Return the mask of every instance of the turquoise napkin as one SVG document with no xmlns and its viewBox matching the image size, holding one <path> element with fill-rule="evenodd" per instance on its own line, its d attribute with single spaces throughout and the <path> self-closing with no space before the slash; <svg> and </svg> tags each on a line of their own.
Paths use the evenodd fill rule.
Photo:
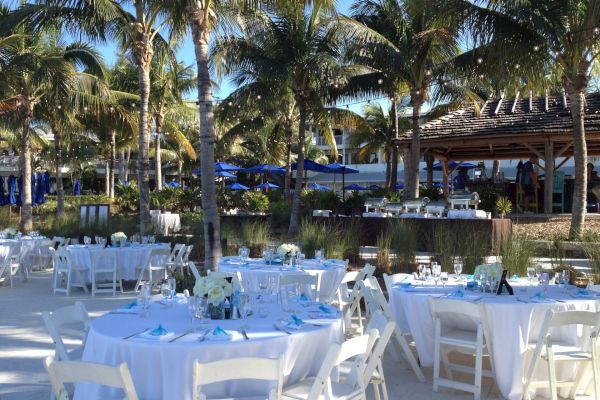
<svg viewBox="0 0 600 400">
<path fill-rule="evenodd" d="M 229 335 L 224 329 L 219 326 L 216 326 L 212 332 L 212 335 L 215 336 L 229 336 Z"/>
<path fill-rule="evenodd" d="M 407 288 L 411 286 L 412 285 L 411 282 L 407 282 L 403 281 L 400 284 L 400 286 L 403 288 Z"/>
<path fill-rule="evenodd" d="M 299 301 L 303 301 L 305 302 L 310 301 L 303 292 L 299 297 Z"/>
<path fill-rule="evenodd" d="M 159 326 L 148 333 L 152 336 L 162 336 L 167 334 L 167 330 L 162 327 L 162 324 L 159 324 Z"/>
<path fill-rule="evenodd" d="M 303 324 L 303 323 L 302 319 L 301 319 L 294 314 L 292 314 L 286 324 L 286 327 L 295 330 L 300 329 Z"/>
<path fill-rule="evenodd" d="M 137 302 L 135 301 L 122 307 L 122 309 L 131 309 L 137 307 Z"/>
<path fill-rule="evenodd" d="M 591 295 L 590 291 L 589 291 L 586 289 L 578 289 L 577 294 L 580 295 L 587 296 Z"/>
<path fill-rule="evenodd" d="M 462 298 L 464 297 L 464 293 L 462 289 L 462 288 L 459 287 L 453 292 L 448 296 L 458 298 Z"/>
<path fill-rule="evenodd" d="M 319 306 L 319 310 L 324 313 L 329 314 L 333 313 L 332 312 L 330 308 L 322 304 L 320 305 Z"/>
</svg>

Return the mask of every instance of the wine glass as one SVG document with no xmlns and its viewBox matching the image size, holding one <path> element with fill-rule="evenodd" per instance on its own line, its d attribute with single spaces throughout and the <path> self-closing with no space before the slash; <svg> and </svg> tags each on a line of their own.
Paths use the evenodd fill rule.
<svg viewBox="0 0 600 400">
<path fill-rule="evenodd" d="M 161 285 L 161 293 L 163 297 L 164 302 L 168 304 L 172 294 L 170 286 L 168 283 L 166 283 Z"/>
<path fill-rule="evenodd" d="M 272 252 L 268 249 L 264 249 L 262 255 L 263 260 L 266 264 L 270 264 L 272 255 Z"/>
<path fill-rule="evenodd" d="M 320 249 L 315 251 L 315 259 L 319 262 L 317 263 L 322 264 L 323 262 L 324 254 L 324 250 L 322 249 Z"/>
<path fill-rule="evenodd" d="M 456 279 L 459 280 L 461 279 L 461 275 L 463 266 L 462 261 L 460 258 L 456 258 L 454 262 L 454 272 L 456 276 Z"/>
<path fill-rule="evenodd" d="M 540 285 L 544 286 L 543 287 L 543 290 L 545 296 L 547 292 L 547 288 L 549 284 L 549 275 L 547 272 L 543 272 L 540 276 Z"/>
<path fill-rule="evenodd" d="M 568 292 L 570 281 L 570 271 L 568 270 L 563 270 L 562 276 L 562 280 L 564 288 L 565 288 L 565 292 Z"/>
<path fill-rule="evenodd" d="M 423 278 L 423 274 L 425 266 L 423 264 L 419 264 L 417 268 L 418 274 L 418 278 L 421 279 Z"/>
<path fill-rule="evenodd" d="M 432 272 L 431 268 L 427 267 L 425 267 L 423 271 L 425 279 L 425 281 L 429 281 L 431 277 Z"/>
<path fill-rule="evenodd" d="M 297 265 L 301 266 L 306 258 L 305 254 L 301 252 L 298 252 L 297 257 Z"/>
<path fill-rule="evenodd" d="M 195 332 L 196 330 L 195 326 L 196 312 L 196 298 L 195 296 L 191 296 L 187 298 L 187 310 L 190 317 L 190 321 L 192 326 L 192 331 Z"/>
<path fill-rule="evenodd" d="M 446 284 L 448 280 L 448 273 L 446 272 L 441 272 L 440 274 L 440 278 L 443 286 L 445 289 Z"/>
<path fill-rule="evenodd" d="M 250 296 L 246 293 L 242 293 L 238 295 L 238 308 L 242 319 L 246 319 L 250 313 L 251 311 L 251 301 Z"/>
<path fill-rule="evenodd" d="M 437 287 L 438 281 L 440 277 L 441 271 L 441 266 L 437 263 L 433 263 L 432 268 L 432 273 L 434 281 L 435 286 Z"/>
<path fill-rule="evenodd" d="M 260 294 L 259 297 L 260 302 L 263 303 L 264 301 L 263 297 L 266 293 L 269 286 L 269 280 L 267 276 L 260 278 L 259 281 L 258 286 Z"/>
<path fill-rule="evenodd" d="M 171 299 L 175 297 L 176 297 L 176 279 L 174 278 L 169 278 L 167 281 L 171 291 L 171 295 L 170 297 Z"/>
<path fill-rule="evenodd" d="M 529 286 L 532 286 L 534 277 L 536 276 L 536 269 L 533 267 L 528 267 L 527 269 L 527 273 Z"/>
<path fill-rule="evenodd" d="M 203 297 L 197 297 L 195 302 L 196 308 L 195 318 L 199 319 L 199 322 L 201 325 L 205 323 L 204 318 L 206 311 L 208 302 L 207 298 Z"/>
</svg>

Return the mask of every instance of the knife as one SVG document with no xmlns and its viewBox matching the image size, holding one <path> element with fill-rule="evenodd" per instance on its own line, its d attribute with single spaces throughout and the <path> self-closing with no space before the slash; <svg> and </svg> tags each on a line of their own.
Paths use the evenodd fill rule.
<svg viewBox="0 0 600 400">
<path fill-rule="evenodd" d="M 175 341 L 181 338 L 182 337 L 187 335 L 192 332 L 192 329 L 188 329 L 188 330 L 179 335 L 168 341 L 170 343 Z"/>
<path fill-rule="evenodd" d="M 128 339 L 132 337 L 136 336 L 145 332 L 149 330 L 151 328 L 147 328 L 143 330 L 132 334 L 122 338 L 124 339 L 122 340 Z"/>
<path fill-rule="evenodd" d="M 246 329 L 240 329 L 240 332 L 243 336 L 245 340 L 250 340 L 247 334 Z"/>
<path fill-rule="evenodd" d="M 274 324 L 274 326 L 276 330 L 281 331 L 289 335 L 293 334 L 288 330 L 276 324 Z"/>
</svg>

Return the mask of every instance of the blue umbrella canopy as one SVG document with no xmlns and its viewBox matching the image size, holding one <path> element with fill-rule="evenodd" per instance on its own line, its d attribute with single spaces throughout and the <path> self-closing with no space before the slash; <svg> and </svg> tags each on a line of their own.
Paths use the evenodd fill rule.
<svg viewBox="0 0 600 400">
<path fill-rule="evenodd" d="M 169 182 L 168 186 L 173 187 L 179 187 L 181 186 L 179 182 L 175 181 L 170 181 L 172 182 Z"/>
<path fill-rule="evenodd" d="M 233 178 L 237 177 L 233 174 L 225 171 L 216 171 L 215 173 L 215 177 Z"/>
<path fill-rule="evenodd" d="M 249 190 L 249 187 L 246 186 L 238 183 L 237 182 L 226 186 L 228 188 L 234 190 Z"/>
<path fill-rule="evenodd" d="M 351 185 L 344 186 L 343 189 L 346 190 L 366 190 L 366 188 L 360 185 L 356 184 L 349 184 Z"/>
<path fill-rule="evenodd" d="M 278 174 L 285 173 L 285 168 L 274 165 L 272 165 L 264 163 L 265 164 L 260 164 L 255 166 L 244 169 L 244 172 L 261 174 L 276 173 Z"/>
<path fill-rule="evenodd" d="M 81 194 L 81 185 L 79 180 L 76 180 L 74 185 L 73 188 L 73 194 L 76 196 L 80 196 Z"/>
<path fill-rule="evenodd" d="M 215 162 L 215 171 L 236 171 L 243 170 L 243 168 L 224 162 Z"/>
<path fill-rule="evenodd" d="M 403 182 L 399 182 L 395 185 L 395 189 L 404 189 L 404 184 Z"/>
<path fill-rule="evenodd" d="M 477 165 L 470 163 L 463 162 L 463 163 L 462 163 L 454 161 L 448 163 L 448 167 L 450 171 L 458 166 L 458 168 L 472 169 L 477 167 Z M 437 171 L 441 171 L 443 170 L 441 162 L 437 162 L 433 164 L 433 170 Z"/>
<path fill-rule="evenodd" d="M 261 184 L 260 184 L 253 187 L 253 189 L 280 189 L 280 186 L 269 182 Z"/>
<path fill-rule="evenodd" d="M 377 185 L 371 185 L 367 187 L 366 186 L 366 190 L 377 190 L 381 189 L 381 187 Z"/>
<path fill-rule="evenodd" d="M 46 194 L 50 194 L 51 184 L 51 179 L 50 174 L 47 170 L 44 174 L 44 189 Z"/>
<path fill-rule="evenodd" d="M 17 181 L 19 190 L 19 194 L 17 197 L 17 205 L 20 206 L 23 204 L 23 178 L 24 177 L 20 176 Z"/>
<path fill-rule="evenodd" d="M 319 172 L 327 173 L 331 173 L 332 171 L 325 165 L 317 163 L 314 161 L 309 159 L 305 159 L 304 162 L 304 169 Z M 292 171 L 293 170 L 297 170 L 297 163 L 293 163 L 291 166 Z"/>
<path fill-rule="evenodd" d="M 358 170 L 336 162 L 337 163 L 332 163 L 327 165 L 326 167 L 330 170 L 330 173 L 334 173 L 349 174 L 359 173 L 359 170 Z"/>
<path fill-rule="evenodd" d="M 37 204 L 41 204 L 45 203 L 45 196 L 44 198 L 45 190 L 45 182 L 44 175 L 40 172 L 39 171 L 36 175 L 36 202 Z"/>
<path fill-rule="evenodd" d="M 6 201 L 4 193 L 4 181 L 3 177 L 0 176 L 0 206 L 2 206 L 6 205 Z"/>
<path fill-rule="evenodd" d="M 34 173 L 32 173 L 31 178 L 31 195 L 32 205 L 38 204 L 37 203 L 37 193 L 36 174 Z"/>
<path fill-rule="evenodd" d="M 8 182 L 8 204 L 11 205 L 16 205 L 17 203 L 16 190 L 16 179 L 14 175 L 10 175 L 7 182 Z"/>
<path fill-rule="evenodd" d="M 306 187 L 311 190 L 325 191 L 329 191 L 330 190 L 327 186 L 316 183 L 311 183 Z"/>
</svg>

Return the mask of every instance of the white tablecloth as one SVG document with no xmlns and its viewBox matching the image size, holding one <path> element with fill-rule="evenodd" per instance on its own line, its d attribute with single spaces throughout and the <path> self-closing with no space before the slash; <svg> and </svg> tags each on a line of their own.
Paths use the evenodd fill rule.
<svg viewBox="0 0 600 400">
<path fill-rule="evenodd" d="M 100 252 L 117 254 L 117 279 L 130 280 L 138 280 L 139 269 L 136 274 L 136 267 L 141 267 L 143 262 L 152 250 L 158 248 L 168 248 L 168 244 L 140 244 L 138 245 L 132 245 L 128 247 L 116 247 L 106 248 L 101 245 L 75 245 L 67 246 L 67 250 L 70 252 L 74 264 L 81 268 L 91 269 L 91 252 Z M 167 260 L 152 260 L 156 264 Z M 89 273 L 86 278 L 91 281 L 91 276 Z"/>
<path fill-rule="evenodd" d="M 176 232 L 180 231 L 181 227 L 180 217 L 179 214 L 166 214 L 152 214 L 151 216 L 152 224 L 165 236 L 169 231 Z"/>
<path fill-rule="evenodd" d="M 275 276 L 279 286 L 279 278 L 284 274 L 300 274 L 305 273 L 318 276 L 319 282 L 319 291 L 318 296 L 319 300 L 326 300 L 331 299 L 336 292 L 345 273 L 345 262 L 341 260 L 329 260 L 320 266 L 316 260 L 305 260 L 303 264 L 294 269 L 280 265 L 268 265 L 261 259 L 249 259 L 247 264 L 241 263 L 237 257 L 225 257 L 219 264 L 219 270 L 225 272 L 241 272 L 242 284 L 245 290 L 258 291 L 260 279 L 266 276 Z"/>
<path fill-rule="evenodd" d="M 108 314 L 93 321 L 84 350 L 83 360 L 114 365 L 127 362 L 139 397 L 146 400 L 165 399 L 192 400 L 192 365 L 195 360 L 207 362 L 236 357 L 265 357 L 276 358 L 283 354 L 285 360 L 284 375 L 286 384 L 294 383 L 318 372 L 322 362 L 331 344 L 341 342 L 343 338 L 343 327 L 340 313 L 335 319 L 317 320 L 325 326 L 313 326 L 305 323 L 301 329 L 290 335 L 274 330 L 274 321 L 285 316 L 276 304 L 264 304 L 270 311 L 268 318 L 253 316 L 245 320 L 233 320 L 211 321 L 205 325 L 195 324 L 199 329 L 198 333 L 189 334 L 174 342 L 156 341 L 137 337 L 122 339 L 127 335 L 160 325 L 167 330 L 180 334 L 190 328 L 190 320 L 185 304 L 179 304 L 167 309 L 154 302 L 151 307 L 149 317 L 143 318 L 137 315 Z M 209 398 L 218 398 L 266 393 L 270 384 L 258 381 L 250 383 L 241 381 L 210 385 L 207 389 Z M 75 399 L 84 400 L 104 399 L 113 394 L 110 389 L 89 384 L 77 384 Z M 214 329 L 217 325 L 228 331 L 234 331 L 231 341 L 197 340 L 206 328 Z M 245 340 L 237 331 L 241 325 L 246 325 L 250 340 Z M 307 321 L 300 312 L 300 317 Z"/>
<path fill-rule="evenodd" d="M 512 400 L 522 399 L 522 379 L 526 373 L 531 355 L 528 344 L 537 341 L 547 309 L 559 311 L 574 310 L 600 311 L 600 298 L 573 298 L 573 289 L 570 294 L 556 286 L 549 286 L 548 297 L 562 300 L 539 303 L 533 302 L 529 299 L 541 290 L 537 287 L 517 286 L 521 283 L 510 282 L 516 292 L 514 296 L 503 295 L 499 296 L 488 294 L 483 295 L 480 301 L 484 303 L 491 336 L 492 352 L 497 384 L 503 396 Z M 418 351 L 420 363 L 424 366 L 432 366 L 434 357 L 434 325 L 430 314 L 427 300 L 429 296 L 439 297 L 455 289 L 452 285 L 444 291 L 430 286 L 420 287 L 414 285 L 408 288 L 394 287 L 390 294 L 390 304 L 398 321 L 406 319 Z M 581 334 L 574 326 L 557 332 L 560 336 L 576 340 L 581 340 Z M 573 370 L 557 365 L 558 378 L 573 378 Z M 547 379 L 547 371 L 543 363 L 538 363 L 535 379 Z M 477 298 L 480 292 L 463 291 L 467 297 Z M 543 396 L 547 394 L 539 391 L 538 395 Z M 517 298 L 528 302 L 518 301 Z"/>
<path fill-rule="evenodd" d="M 40 254 L 48 254 L 45 250 L 52 245 L 52 241 L 45 237 L 34 237 L 24 236 L 18 239 L 0 239 L 0 258 L 6 255 L 10 246 L 20 243 L 21 247 L 20 252 L 20 262 L 23 267 L 30 270 L 41 260 Z"/>
</svg>

